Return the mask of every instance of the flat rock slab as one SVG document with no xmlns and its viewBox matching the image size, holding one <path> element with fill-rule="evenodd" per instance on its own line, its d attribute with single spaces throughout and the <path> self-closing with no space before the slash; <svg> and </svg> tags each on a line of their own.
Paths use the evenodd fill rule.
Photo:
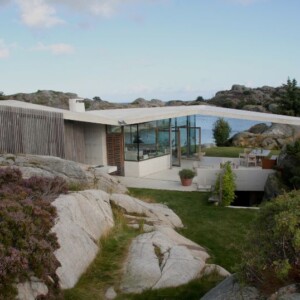
<svg viewBox="0 0 300 300">
<path fill-rule="evenodd" d="M 57 235 L 60 248 L 55 251 L 55 255 L 61 265 L 56 272 L 60 280 L 60 286 L 64 289 L 73 287 L 76 283 L 80 276 L 94 259 L 98 251 L 98 241 L 101 236 L 107 233 L 108 230 L 113 227 L 114 223 L 111 207 L 109 201 L 109 195 L 103 191 L 95 190 L 86 190 L 81 192 L 64 195 L 60 195 L 52 204 L 57 210 L 58 215 L 55 226 L 52 229 Z"/>
<path fill-rule="evenodd" d="M 125 263 L 124 274 L 121 286 L 122 292 L 129 293 L 139 293 L 147 289 L 156 289 L 166 287 L 175 287 L 186 283 L 195 278 L 199 277 L 205 265 L 205 261 L 198 257 L 195 257 L 188 247 L 182 245 L 178 245 L 162 232 L 156 230 L 152 232 L 143 234 L 134 239 L 131 245 L 127 259 Z"/>
<path fill-rule="evenodd" d="M 241 287 L 236 279 L 234 275 L 228 277 L 202 297 L 201 300 L 246 300 L 244 299 L 251 300 L 260 300 L 261 296 L 257 289 L 253 287 Z"/>
<path fill-rule="evenodd" d="M 110 201 L 115 205 L 121 208 L 128 214 L 133 214 L 150 218 L 151 222 L 157 225 L 166 225 L 174 228 L 175 227 L 179 228 L 183 227 L 182 221 L 180 219 L 172 210 L 165 205 L 161 204 L 153 203 L 147 203 L 133 197 L 127 195 L 121 194 L 112 194 L 110 197 Z"/>
<path fill-rule="evenodd" d="M 28 178 L 33 176 L 52 177 L 58 176 L 64 178 L 68 183 L 77 184 L 86 188 L 99 189 L 109 193 L 125 193 L 128 191 L 126 187 L 118 182 L 116 178 L 107 174 L 103 173 L 97 168 L 84 164 L 51 156 L 29 155 L 0 154 L 0 167 L 7 167 L 5 166 L 17 167 L 21 170 L 23 178 Z"/>
</svg>

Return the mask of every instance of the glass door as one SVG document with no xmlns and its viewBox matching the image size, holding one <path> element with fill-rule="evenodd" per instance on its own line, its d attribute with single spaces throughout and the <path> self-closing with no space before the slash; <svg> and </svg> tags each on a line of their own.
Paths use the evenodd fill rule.
<svg viewBox="0 0 300 300">
<path fill-rule="evenodd" d="M 181 166 L 181 147 L 180 134 L 180 130 L 178 129 L 172 129 L 172 134 L 171 138 L 172 146 L 172 165 L 175 166 Z"/>
</svg>

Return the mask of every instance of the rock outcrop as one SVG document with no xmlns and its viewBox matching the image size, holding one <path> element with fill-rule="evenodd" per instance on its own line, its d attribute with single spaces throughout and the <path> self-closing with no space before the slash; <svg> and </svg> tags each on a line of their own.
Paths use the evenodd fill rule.
<svg viewBox="0 0 300 300">
<path fill-rule="evenodd" d="M 205 266 L 205 262 L 201 257 L 191 253 L 187 246 L 178 244 L 173 241 L 165 234 L 156 231 L 140 235 L 132 242 L 125 267 L 124 278 L 120 288 L 124 292 L 130 292 L 139 293 L 146 289 L 156 289 L 166 287 L 175 287 L 188 282 L 193 279 L 198 277 L 200 272 Z"/>
<path fill-rule="evenodd" d="M 135 214 L 131 218 L 133 221 L 142 218 L 147 222 L 152 224 L 159 225 L 164 225 L 169 226 L 173 228 L 176 227 L 180 228 L 184 226 L 183 225 L 179 217 L 170 209 L 166 205 L 154 203 L 147 203 L 145 202 L 127 195 L 119 194 L 112 194 L 110 197 L 111 202 L 115 205 L 123 209 L 126 214 Z"/>
<path fill-rule="evenodd" d="M 101 236 L 105 235 L 114 224 L 114 222 L 108 194 L 102 191 L 96 190 L 88 190 L 60 196 L 51 204 L 56 207 L 58 216 L 52 231 L 56 233 L 60 247 L 55 253 L 55 255 L 61 265 L 56 272 L 60 280 L 60 286 L 64 289 L 73 287 L 76 283 L 80 276 L 94 259 L 98 251 L 98 241 Z"/>
<path fill-rule="evenodd" d="M 58 176 L 64 178 L 68 183 L 81 188 L 91 188 L 100 189 L 110 193 L 126 193 L 127 191 L 126 187 L 121 184 L 113 177 L 107 174 L 102 173 L 100 169 L 92 167 L 88 165 L 82 164 L 72 161 L 62 159 L 57 157 L 33 155 L 24 155 L 0 154 L 0 167 L 5 166 L 18 167 L 21 171 L 24 178 L 28 178 L 34 176 L 51 177 Z"/>
<path fill-rule="evenodd" d="M 48 287 L 41 281 L 37 278 L 35 277 L 31 277 L 30 280 L 23 283 L 18 283 L 16 287 L 17 287 L 17 290 L 18 294 L 16 298 L 18 300 L 33 300 L 37 299 L 38 296 L 46 296 L 48 293 Z"/>
<path fill-rule="evenodd" d="M 233 275 L 228 277 L 202 297 L 201 300 L 260 300 L 264 299 L 269 300 L 296 300 L 300 299 L 300 284 L 291 284 L 287 286 L 281 288 L 277 291 L 268 297 L 262 294 L 257 288 L 240 284 L 237 279 L 235 275 Z"/>
<path fill-rule="evenodd" d="M 300 137 L 300 127 L 296 126 L 280 124 L 273 124 L 270 126 L 263 124 L 258 124 L 250 128 L 249 130 L 238 133 L 231 138 L 229 142 L 232 146 L 243 147 L 255 147 L 269 149 L 281 149 L 285 145 L 291 142 Z"/>
<path fill-rule="evenodd" d="M 234 275 L 228 277 L 202 297 L 201 300 L 246 300 L 244 299 L 251 300 L 258 300 L 262 299 L 261 295 L 257 289 L 253 287 L 243 286 L 240 285 Z"/>
<path fill-rule="evenodd" d="M 282 87 L 273 87 L 265 86 L 257 88 L 250 88 L 243 85 L 233 85 L 230 90 L 221 91 L 217 92 L 215 96 L 208 101 L 208 103 L 214 105 L 218 106 L 231 108 L 248 110 L 261 112 L 265 112 L 278 113 L 278 108 L 277 103 L 284 97 L 285 93 L 285 89 Z"/>
<path fill-rule="evenodd" d="M 124 265 L 124 273 L 120 288 L 123 293 L 139 293 L 147 289 L 157 289 L 167 287 L 175 287 L 186 283 L 194 279 L 214 271 L 218 272 L 222 276 L 228 276 L 229 274 L 226 270 L 218 266 L 205 264 L 209 256 L 204 248 L 177 233 L 174 228 L 179 227 L 183 227 L 181 220 L 175 213 L 166 206 L 160 204 L 146 203 L 138 199 L 125 195 L 112 194 L 111 199 L 112 204 L 117 206 L 125 212 L 129 225 L 144 229 L 147 233 L 142 234 L 135 238 L 131 244 L 127 258 Z M 142 228 L 139 227 L 142 223 Z"/>
<path fill-rule="evenodd" d="M 230 90 L 218 91 L 212 99 L 204 100 L 202 96 L 198 96 L 196 100 L 175 100 L 163 101 L 156 99 L 147 100 L 143 98 L 138 98 L 130 103 L 116 103 L 103 100 L 97 96 L 92 99 L 84 98 L 86 110 L 112 109 L 123 108 L 148 107 L 179 106 L 208 104 L 217 106 L 263 112 L 278 113 L 278 103 L 284 96 L 286 91 L 283 86 L 277 87 L 272 87 L 266 86 L 255 88 L 250 88 L 243 85 L 234 84 Z M 78 95 L 73 93 L 65 93 L 57 91 L 47 90 L 39 90 L 34 93 L 21 93 L 10 95 L 1 95 L 0 99 L 7 100 L 11 99 L 21 101 L 53 107 L 65 109 L 69 109 L 68 104 L 68 99 L 73 98 L 78 98 Z"/>
</svg>

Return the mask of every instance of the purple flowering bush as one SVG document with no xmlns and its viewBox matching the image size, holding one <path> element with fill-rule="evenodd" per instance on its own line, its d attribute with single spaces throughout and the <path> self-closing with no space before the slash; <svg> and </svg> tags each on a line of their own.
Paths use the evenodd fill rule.
<svg viewBox="0 0 300 300">
<path fill-rule="evenodd" d="M 15 283 L 24 281 L 33 276 L 37 277 L 45 282 L 49 289 L 49 294 L 48 298 L 59 298 L 58 280 L 55 274 L 55 271 L 59 265 L 53 253 L 59 247 L 55 233 L 50 232 L 53 226 L 56 215 L 55 207 L 51 206 L 51 203 L 59 194 L 67 192 L 67 185 L 65 181 L 58 177 L 53 178 L 39 177 L 32 177 L 29 179 L 23 179 L 20 170 L 16 168 L 0 168 L 0 299 L 12 299 L 16 294 Z"/>
</svg>

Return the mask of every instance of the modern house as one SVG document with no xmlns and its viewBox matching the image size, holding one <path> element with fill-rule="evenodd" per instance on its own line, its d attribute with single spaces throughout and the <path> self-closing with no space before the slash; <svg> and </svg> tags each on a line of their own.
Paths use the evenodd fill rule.
<svg viewBox="0 0 300 300">
<path fill-rule="evenodd" d="M 197 157 L 200 150 L 201 136 L 201 128 L 196 126 L 196 115 L 205 115 L 279 123 L 295 125 L 300 125 L 300 118 L 216 107 L 204 105 L 124 109 L 85 111 L 84 104 L 81 99 L 70 99 L 70 110 L 66 110 L 12 100 L 0 100 L 0 153 L 21 153 L 56 156 L 70 160 L 93 165 L 108 165 L 117 166 L 117 174 L 122 176 L 141 177 L 175 166 L 180 166 L 181 157 Z"/>
</svg>

